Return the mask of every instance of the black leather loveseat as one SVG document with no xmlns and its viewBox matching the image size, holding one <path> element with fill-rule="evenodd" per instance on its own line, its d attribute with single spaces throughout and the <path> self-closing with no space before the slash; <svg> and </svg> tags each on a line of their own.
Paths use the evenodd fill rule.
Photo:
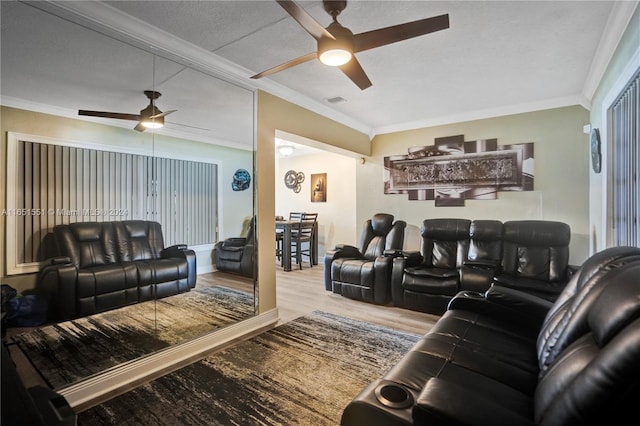
<svg viewBox="0 0 640 426">
<path fill-rule="evenodd" d="M 523 292 L 493 285 L 486 293 L 462 292 L 452 299 L 447 311 L 427 334 L 382 378 L 371 383 L 343 410 L 342 425 L 510 425 L 640 425 L 640 292 L 640 248 L 616 247 L 595 254 L 582 265 L 554 303 Z"/>
<path fill-rule="evenodd" d="M 196 285 L 196 263 L 195 252 L 184 245 L 176 245 L 165 248 L 161 226 L 158 222 L 135 220 L 110 222 L 82 222 L 55 226 L 53 232 L 60 256 L 48 260 L 38 275 L 38 285 L 49 297 L 49 319 L 67 319 L 88 315 L 139 302 L 186 292 Z"/>
</svg>

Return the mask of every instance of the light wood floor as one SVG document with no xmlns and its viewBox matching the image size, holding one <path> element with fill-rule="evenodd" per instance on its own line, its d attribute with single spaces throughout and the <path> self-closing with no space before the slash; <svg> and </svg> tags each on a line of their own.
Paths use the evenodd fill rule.
<svg viewBox="0 0 640 426">
<path fill-rule="evenodd" d="M 276 271 L 276 301 L 280 317 L 278 325 L 308 314 L 315 310 L 319 310 L 408 332 L 419 334 L 424 334 L 438 320 L 438 316 L 408 310 L 389 306 L 381 306 L 350 299 L 326 290 L 324 286 L 324 265 L 320 264 L 309 268 L 306 264 L 301 271 L 294 267 L 289 273 L 278 267 Z M 252 283 L 250 279 L 233 274 L 218 272 L 199 275 L 197 287 L 220 285 L 239 289 L 245 291 L 252 291 Z"/>
<path fill-rule="evenodd" d="M 277 268 L 276 285 L 277 304 L 280 316 L 280 323 L 289 321 L 297 317 L 305 315 L 315 310 L 320 310 L 401 330 L 418 334 L 423 334 L 430 329 L 439 317 L 432 315 L 389 306 L 381 306 L 359 301 L 353 300 L 325 290 L 324 285 L 324 265 L 320 264 L 310 268 L 306 266 L 303 270 L 293 269 L 289 272 L 285 272 L 281 269 Z"/>
</svg>

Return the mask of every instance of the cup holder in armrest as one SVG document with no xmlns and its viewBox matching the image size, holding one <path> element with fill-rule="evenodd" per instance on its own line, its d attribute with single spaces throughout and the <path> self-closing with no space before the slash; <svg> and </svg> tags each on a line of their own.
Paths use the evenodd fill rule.
<svg viewBox="0 0 640 426">
<path fill-rule="evenodd" d="M 407 408 L 413 405 L 414 399 L 412 395 L 406 387 L 395 383 L 383 382 L 376 387 L 374 392 L 376 397 L 381 404 L 389 408 L 402 409 Z"/>
</svg>

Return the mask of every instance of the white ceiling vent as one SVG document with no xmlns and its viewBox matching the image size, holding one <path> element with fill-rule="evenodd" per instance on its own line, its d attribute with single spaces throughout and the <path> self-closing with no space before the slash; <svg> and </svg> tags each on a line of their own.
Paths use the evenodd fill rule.
<svg viewBox="0 0 640 426">
<path fill-rule="evenodd" d="M 346 102 L 346 99 L 342 98 L 344 97 L 336 96 L 338 97 L 334 97 L 326 99 L 327 102 L 331 104 L 337 104 L 341 103 Z"/>
</svg>

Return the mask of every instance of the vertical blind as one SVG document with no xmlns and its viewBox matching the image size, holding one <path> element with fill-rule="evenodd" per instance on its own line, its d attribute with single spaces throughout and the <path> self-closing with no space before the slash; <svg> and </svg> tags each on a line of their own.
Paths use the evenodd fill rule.
<svg viewBox="0 0 640 426">
<path fill-rule="evenodd" d="M 640 209 L 640 171 L 640 72 L 632 80 L 611 108 L 612 141 L 613 145 L 613 190 L 613 237 L 615 245 L 635 246 L 640 247 L 640 227 L 639 223 Z"/>
<path fill-rule="evenodd" d="M 162 226 L 165 245 L 182 244 L 192 245 L 210 244 L 216 242 L 217 206 L 217 164 L 97 150 L 25 141 L 18 141 L 17 154 L 18 158 L 15 211 L 17 261 L 21 264 L 37 262 L 56 254 L 47 235 L 55 225 L 86 221 L 149 220 L 158 221 Z"/>
</svg>

